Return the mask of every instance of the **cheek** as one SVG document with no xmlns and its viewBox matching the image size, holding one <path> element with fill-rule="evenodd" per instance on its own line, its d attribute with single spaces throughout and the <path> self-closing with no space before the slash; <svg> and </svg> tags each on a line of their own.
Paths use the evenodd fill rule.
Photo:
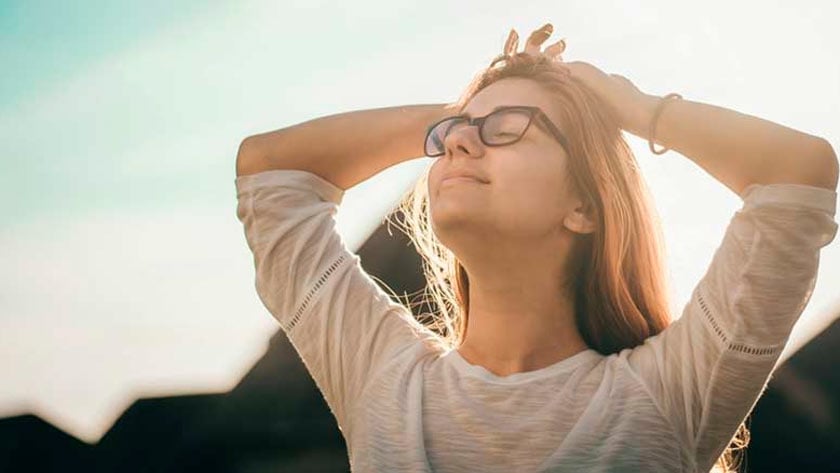
<svg viewBox="0 0 840 473">
<path fill-rule="evenodd" d="M 437 199 L 436 198 L 436 190 L 442 169 L 439 165 L 439 161 L 435 161 L 430 168 L 427 174 L 426 179 L 426 189 L 428 201 L 428 205 L 433 205 Z"/>
<path fill-rule="evenodd" d="M 440 163 L 439 158 L 436 158 L 436 161 L 433 162 L 428 171 L 427 176 L 427 187 L 430 194 L 431 194 L 432 188 L 435 182 L 437 182 L 440 167 L 439 164 Z"/>
<path fill-rule="evenodd" d="M 530 222 L 550 220 L 550 215 L 557 215 L 562 212 L 564 200 L 558 177 L 551 175 L 536 175 L 531 173 L 517 177 L 511 175 L 495 190 L 504 197 L 495 201 L 500 212 L 504 213 L 506 217 L 521 224 Z"/>
</svg>

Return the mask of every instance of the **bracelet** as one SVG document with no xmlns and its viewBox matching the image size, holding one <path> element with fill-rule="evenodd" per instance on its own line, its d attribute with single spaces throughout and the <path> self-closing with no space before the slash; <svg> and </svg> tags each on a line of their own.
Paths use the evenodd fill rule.
<svg viewBox="0 0 840 473">
<path fill-rule="evenodd" d="M 680 94 L 674 93 L 670 93 L 662 98 L 657 106 L 650 123 L 649 132 L 649 145 L 651 152 L 657 155 L 663 154 L 669 150 L 669 148 L 663 148 L 659 151 L 655 150 L 653 141 L 655 134 L 655 129 L 658 118 L 667 103 L 667 99 L 672 98 L 680 99 L 684 98 Z"/>
</svg>

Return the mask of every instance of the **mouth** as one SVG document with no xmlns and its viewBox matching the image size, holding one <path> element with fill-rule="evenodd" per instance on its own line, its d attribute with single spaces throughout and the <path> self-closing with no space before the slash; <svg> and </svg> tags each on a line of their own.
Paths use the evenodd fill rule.
<svg viewBox="0 0 840 473">
<path fill-rule="evenodd" d="M 475 178 L 467 176 L 454 176 L 442 180 L 441 187 L 451 185 L 462 183 L 484 184 L 485 183 Z"/>
</svg>

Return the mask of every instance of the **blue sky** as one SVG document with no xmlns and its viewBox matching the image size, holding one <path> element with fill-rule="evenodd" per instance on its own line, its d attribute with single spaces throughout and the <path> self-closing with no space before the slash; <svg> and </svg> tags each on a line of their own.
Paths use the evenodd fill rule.
<svg viewBox="0 0 840 473">
<path fill-rule="evenodd" d="M 152 0 L 141 2 L 103 0 L 75 2 L 47 1 L 4 1 L 0 5 L 0 28 L 2 32 L 0 50 L 6 69 L 15 73 L 0 75 L 0 107 L 6 108 L 33 97 L 40 88 L 47 87 L 68 75 L 85 69 L 101 57 L 117 53 L 134 44 L 139 44 L 165 27 L 170 26 L 224 2 L 203 0 L 177 1 Z"/>
<path fill-rule="evenodd" d="M 839 8 L 827 0 L 797 6 L 784 2 L 705 2 L 701 5 L 659 1 L 567 2 L 539 1 L 513 5 L 508 1 L 344 2 L 212 1 L 175 2 L 0 2 L 0 191 L 0 359 L 13 360 L 0 367 L 0 416 L 33 411 L 81 438 L 94 442 L 136 396 L 229 389 L 260 355 L 277 325 L 260 303 L 253 288 L 252 260 L 235 214 L 234 159 L 242 138 L 331 113 L 392 105 L 452 101 L 471 78 L 498 53 L 511 26 L 523 37 L 546 21 L 554 22 L 555 36 L 567 38 L 566 60 L 584 60 L 629 78 L 645 92 L 660 95 L 676 91 L 689 99 L 725 106 L 826 138 L 838 149 L 837 111 L 840 107 L 840 35 L 833 23 Z M 646 143 L 629 136 L 663 219 L 678 310 L 706 268 L 740 199 L 675 152 L 651 156 Z M 348 191 L 338 217 L 339 229 L 352 249 L 361 244 L 426 163 L 420 158 L 389 169 Z M 824 249 L 817 287 L 793 339 L 806 337 L 828 322 L 822 315 L 839 302 L 840 245 Z"/>
</svg>

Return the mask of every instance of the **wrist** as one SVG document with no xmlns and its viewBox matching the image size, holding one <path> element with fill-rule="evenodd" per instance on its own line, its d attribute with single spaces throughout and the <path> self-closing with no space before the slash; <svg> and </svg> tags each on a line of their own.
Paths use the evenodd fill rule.
<svg viewBox="0 0 840 473">
<path fill-rule="evenodd" d="M 663 98 L 650 94 L 641 94 L 636 104 L 633 108 L 633 112 L 625 129 L 627 131 L 645 140 L 649 139 L 649 128 L 651 119 L 659 102 Z"/>
</svg>

